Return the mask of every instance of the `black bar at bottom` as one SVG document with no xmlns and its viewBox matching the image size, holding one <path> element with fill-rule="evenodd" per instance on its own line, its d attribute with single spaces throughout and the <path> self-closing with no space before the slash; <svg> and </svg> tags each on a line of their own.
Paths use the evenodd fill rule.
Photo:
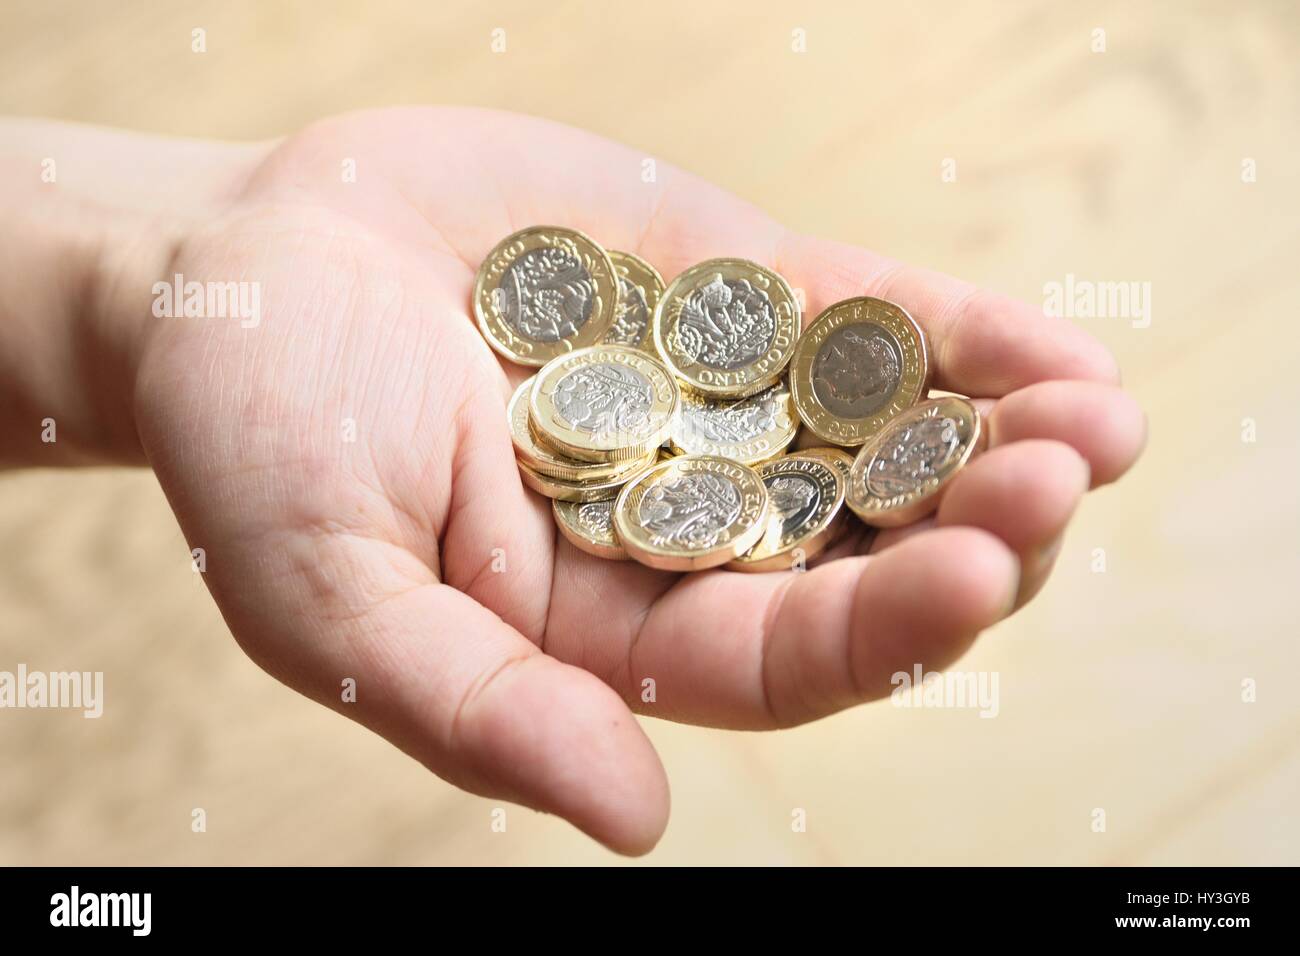
<svg viewBox="0 0 1300 956">
<path fill-rule="evenodd" d="M 733 945 L 747 936 L 772 943 L 774 931 L 803 933 L 814 946 L 843 933 L 866 944 L 913 939 L 999 940 L 1108 937 L 1180 943 L 1195 937 L 1230 943 L 1258 928 L 1279 929 L 1288 922 L 1282 911 L 1291 899 L 1295 871 L 1284 869 L 1187 868 L 1183 869 L 668 869 L 629 867 L 604 871 L 569 869 L 105 869 L 55 868 L 0 870 L 0 924 L 6 943 L 76 937 L 77 943 L 275 941 L 334 943 L 353 938 L 370 944 L 414 938 L 430 948 L 497 943 L 512 931 L 535 943 L 595 936 L 614 946 L 717 939 Z"/>
</svg>

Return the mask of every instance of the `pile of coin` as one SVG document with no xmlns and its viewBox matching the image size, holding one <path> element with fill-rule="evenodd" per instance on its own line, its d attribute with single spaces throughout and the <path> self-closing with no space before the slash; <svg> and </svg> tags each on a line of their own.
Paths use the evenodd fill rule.
<svg viewBox="0 0 1300 956">
<path fill-rule="evenodd" d="M 929 399 L 931 373 L 926 335 L 903 307 L 864 296 L 832 304 L 804 330 L 799 301 L 779 274 L 745 259 L 713 259 L 691 266 L 666 285 L 654 267 L 630 253 L 607 250 L 577 230 L 540 225 L 512 234 L 494 248 L 478 270 L 473 295 L 474 316 L 488 344 L 508 361 L 538 368 L 513 394 L 506 413 L 522 482 L 552 500 L 556 524 L 567 541 L 590 554 L 679 572 L 724 566 L 741 571 L 797 570 L 836 540 L 851 512 L 871 527 L 891 527 L 915 521 L 933 511 L 945 486 L 978 449 L 983 438 L 979 413 L 967 399 L 949 395 Z M 824 446 L 792 451 L 801 428 Z"/>
</svg>

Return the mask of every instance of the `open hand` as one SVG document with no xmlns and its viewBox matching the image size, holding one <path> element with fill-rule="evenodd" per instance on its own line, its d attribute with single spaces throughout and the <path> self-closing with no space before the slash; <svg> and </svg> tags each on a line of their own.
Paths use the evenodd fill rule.
<svg viewBox="0 0 1300 956">
<path fill-rule="evenodd" d="M 619 852 L 646 852 L 665 828 L 670 800 L 663 767 L 631 712 L 714 726 L 756 729 L 795 725 L 889 693 L 894 671 L 942 668 L 1043 585 L 1068 520 L 1087 488 L 1114 480 L 1133 463 L 1145 440 L 1144 416 L 1119 387 L 1114 359 L 1088 335 L 1027 305 L 851 247 L 795 234 L 729 194 L 659 162 L 655 183 L 642 181 L 642 153 L 540 119 L 476 110 L 434 108 L 369 112 L 326 121 L 250 155 L 219 215 L 183 235 L 170 265 L 187 280 L 259 282 L 261 315 L 255 328 L 230 320 L 156 319 L 149 325 L 134 393 L 138 435 L 191 544 L 205 549 L 207 582 L 238 642 L 257 663 L 297 690 L 371 727 L 456 786 L 559 814 Z M 506 234 L 530 224 L 565 225 L 651 261 L 666 278 L 707 257 L 745 256 L 775 269 L 806 294 L 805 324 L 831 301 L 866 293 L 899 302 L 928 332 L 938 387 L 982 399 L 991 447 L 955 479 L 933 519 L 874 538 L 851 534 L 807 572 L 673 574 L 581 554 L 556 533 L 548 502 L 520 485 L 503 411 L 512 387 L 533 371 L 502 364 L 482 339 L 470 314 L 470 289 L 479 260 Z M 355 680 L 355 703 L 343 700 L 346 679 Z"/>
</svg>

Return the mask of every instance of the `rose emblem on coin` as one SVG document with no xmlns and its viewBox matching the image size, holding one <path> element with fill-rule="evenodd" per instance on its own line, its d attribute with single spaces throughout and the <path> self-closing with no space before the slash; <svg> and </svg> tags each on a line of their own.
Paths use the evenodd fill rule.
<svg viewBox="0 0 1300 956">
<path fill-rule="evenodd" d="M 712 442 L 742 442 L 757 434 L 763 434 L 777 427 L 776 417 L 781 411 L 781 400 L 770 391 L 728 405 L 708 407 L 696 412 L 694 423 L 701 436 Z"/>
<path fill-rule="evenodd" d="M 609 537 L 613 532 L 612 513 L 613 499 L 584 503 L 578 506 L 576 516 L 578 524 L 591 536 L 597 538 Z"/>
<path fill-rule="evenodd" d="M 495 297 L 500 311 L 510 325 L 523 337 L 539 342 L 554 342 L 574 336 L 590 317 L 596 292 L 594 282 L 575 252 L 561 247 L 543 247 L 528 251 L 510 264 L 502 276 Z"/>
<path fill-rule="evenodd" d="M 604 341 L 609 344 L 617 344 L 635 347 L 644 342 L 651 317 L 651 310 L 644 290 L 624 277 L 619 277 L 619 301 L 613 326 L 606 335 Z"/>
<path fill-rule="evenodd" d="M 654 396 L 651 384 L 640 372 L 628 367 L 612 364 L 581 366 L 567 373 L 556 386 L 554 397 L 555 409 L 571 427 L 593 434 L 613 434 L 637 429 L 647 424 Z"/>
<path fill-rule="evenodd" d="M 724 279 L 719 272 L 689 293 L 683 302 L 676 332 L 682 350 L 692 361 L 717 369 L 737 369 L 754 362 L 770 348 L 776 331 L 776 318 L 770 299 L 746 279 Z"/>
<path fill-rule="evenodd" d="M 873 494 L 885 498 L 909 493 L 933 478 L 961 448 L 958 424 L 951 418 L 927 417 L 905 428 L 895 441 L 881 451 L 872 462 L 866 476 L 867 489 Z"/>
<path fill-rule="evenodd" d="M 725 530 L 739 517 L 742 505 L 740 493 L 732 482 L 716 474 L 692 473 L 652 487 L 640 503 L 639 518 L 644 528 L 665 545 L 690 549 L 711 547 Z"/>
</svg>

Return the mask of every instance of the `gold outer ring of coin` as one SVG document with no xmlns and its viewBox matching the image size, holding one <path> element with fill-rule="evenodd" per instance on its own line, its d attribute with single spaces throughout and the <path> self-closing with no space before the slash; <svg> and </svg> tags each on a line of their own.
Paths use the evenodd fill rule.
<svg viewBox="0 0 1300 956">
<path fill-rule="evenodd" d="M 841 472 L 832 461 L 820 455 L 797 453 L 780 457 L 759 465 L 756 469 L 765 483 L 775 475 L 799 473 L 817 483 L 819 496 L 817 509 L 793 534 L 785 535 L 781 517 L 775 516 L 771 519 L 769 532 L 755 546 L 726 565 L 728 569 L 749 572 L 789 570 L 793 567 L 792 559 L 797 549 L 805 561 L 819 554 L 835 540 L 841 528 L 846 485 Z"/>
<path fill-rule="evenodd" d="M 605 462 L 639 459 L 661 446 L 668 437 L 680 409 L 680 396 L 676 381 L 657 357 L 627 346 L 597 345 L 559 357 L 546 365 L 535 377 L 529 398 L 529 420 L 535 434 L 545 445 L 562 455 L 582 461 Z M 565 418 L 555 399 L 557 389 L 570 373 L 602 365 L 612 365 L 636 372 L 650 384 L 651 402 L 645 423 L 635 428 L 591 431 L 580 428 Z"/>
<path fill-rule="evenodd" d="M 650 264 L 635 254 L 611 249 L 607 251 L 619 280 L 619 298 L 614 322 L 601 340 L 603 344 L 620 344 L 636 348 L 654 355 L 653 334 L 653 319 L 654 311 L 665 289 L 665 284 L 659 272 Z M 646 325 L 637 341 L 629 341 L 630 337 L 620 324 L 620 320 L 628 306 L 624 283 L 640 290 L 646 301 Z"/>
<path fill-rule="evenodd" d="M 554 519 L 562 535 L 579 550 L 607 560 L 627 561 L 631 559 L 618 541 L 612 526 L 612 510 L 616 499 L 606 499 L 590 502 L 571 502 L 554 499 L 552 507 Z M 582 524 L 581 517 L 583 511 L 592 507 L 609 509 L 610 529 L 608 535 L 597 532 Z"/>
<path fill-rule="evenodd" d="M 615 497 L 626 483 L 657 460 L 657 451 L 641 459 L 626 463 L 626 470 L 605 478 L 575 481 L 570 481 L 541 474 L 522 462 L 517 462 L 522 481 L 528 487 L 549 498 L 565 501 L 586 502 Z"/>
<path fill-rule="evenodd" d="M 855 457 L 841 448 L 835 447 L 818 446 L 799 450 L 796 454 L 805 455 L 813 455 L 821 458 L 835 465 L 845 483 L 846 494 L 850 471 Z"/>
<path fill-rule="evenodd" d="M 696 264 L 675 277 L 664 292 L 655 311 L 653 320 L 655 349 L 677 378 L 690 387 L 714 398 L 741 398 L 762 390 L 777 381 L 793 356 L 801 325 L 801 311 L 789 284 L 777 273 L 749 260 L 719 257 Z M 774 313 L 775 327 L 769 344 L 754 360 L 737 369 L 718 368 L 696 361 L 687 350 L 678 331 L 683 310 L 696 307 L 692 296 L 716 276 L 729 280 L 744 280 L 767 296 Z"/>
<path fill-rule="evenodd" d="M 674 571 L 696 571 L 720 565 L 745 552 L 764 535 L 768 527 L 769 500 L 767 490 L 757 472 L 748 466 L 721 457 L 689 455 L 664 460 L 637 475 L 624 486 L 615 505 L 614 524 L 619 541 L 634 560 L 655 568 Z M 705 544 L 687 544 L 672 533 L 647 530 L 639 518 L 642 501 L 656 489 L 695 475 L 712 475 L 730 482 L 740 496 L 740 510 L 736 517 Z M 691 494 L 693 489 L 676 486 L 673 492 Z"/>
<path fill-rule="evenodd" d="M 791 388 L 798 414 L 809 430 L 821 440 L 848 447 L 860 446 L 882 429 L 893 417 L 926 397 L 931 380 L 928 343 L 924 332 L 906 310 L 894 303 L 871 297 L 857 297 L 834 303 L 821 313 L 800 337 L 791 365 L 790 378 Z M 884 404 L 863 417 L 845 417 L 832 411 L 819 395 L 814 378 L 814 368 L 819 352 L 829 337 L 840 329 L 861 324 L 873 325 L 885 331 L 900 347 L 902 353 L 892 358 L 901 360 L 896 384 Z"/>
<path fill-rule="evenodd" d="M 762 391 L 742 399 L 714 399 L 681 385 L 681 410 L 668 441 L 676 452 L 683 454 L 711 454 L 753 465 L 784 453 L 793 440 L 800 424 L 788 386 L 782 380 Z M 751 421 L 763 421 L 766 415 L 772 423 L 771 427 L 751 431 L 745 438 L 732 441 L 712 439 L 706 426 L 708 418 L 727 416 L 731 420 L 722 422 L 737 427 L 746 420 L 742 413 L 752 409 L 760 412 Z"/>
<path fill-rule="evenodd" d="M 846 497 L 849 484 L 849 478 L 854 456 L 842 448 L 827 446 L 818 446 L 801 449 L 797 453 L 801 455 L 811 455 L 819 457 L 835 466 L 844 482 Z M 866 553 L 879 530 L 870 526 L 864 526 L 859 523 L 858 527 L 865 532 L 858 544 L 858 554 Z M 852 511 L 847 507 L 847 500 L 836 518 L 837 528 L 833 540 L 838 537 L 844 526 L 852 517 Z"/>
<path fill-rule="evenodd" d="M 600 342 L 614 321 L 618 300 L 617 275 L 608 253 L 596 242 L 577 230 L 553 226 L 534 226 L 514 233 L 497 244 L 480 265 L 473 288 L 473 309 L 479 329 L 492 349 L 508 360 L 522 365 L 541 366 L 557 356 Z M 502 312 L 497 292 L 502 279 L 512 264 L 529 252 L 547 248 L 564 250 L 580 262 L 592 284 L 591 312 L 585 322 L 570 334 L 555 341 L 542 341 L 528 337 L 512 325 Z"/>
<path fill-rule="evenodd" d="M 978 410 L 969 400 L 960 397 L 946 396 L 921 403 L 901 413 L 859 451 L 852 467 L 846 501 L 851 509 L 867 524 L 879 527 L 894 527 L 915 522 L 934 511 L 947 484 L 983 446 L 985 435 Z M 918 483 L 911 475 L 920 464 L 934 473 Z"/>
<path fill-rule="evenodd" d="M 535 375 L 524 381 L 514 392 L 507 409 L 507 418 L 517 460 L 541 475 L 570 482 L 580 482 L 606 478 L 627 473 L 629 462 L 614 462 L 594 463 L 578 461 L 561 456 L 547 448 L 537 440 L 529 426 L 528 400 Z"/>
</svg>

